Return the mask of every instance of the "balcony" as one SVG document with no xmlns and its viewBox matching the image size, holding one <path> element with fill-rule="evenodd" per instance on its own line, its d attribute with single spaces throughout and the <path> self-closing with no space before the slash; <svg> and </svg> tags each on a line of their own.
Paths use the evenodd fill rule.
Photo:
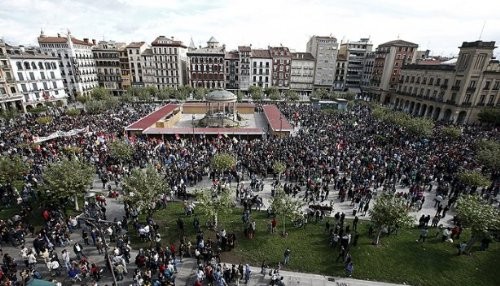
<svg viewBox="0 0 500 286">
<path fill-rule="evenodd" d="M 468 87 L 467 89 L 467 93 L 468 92 L 472 93 L 475 92 L 476 88 L 474 87 Z"/>
<path fill-rule="evenodd" d="M 447 100 L 446 102 L 447 104 L 451 104 L 456 105 L 456 104 L 455 100 Z"/>
<path fill-rule="evenodd" d="M 473 104 L 470 102 L 464 102 L 460 105 L 465 106 L 470 106 Z"/>
<path fill-rule="evenodd" d="M 443 83 L 440 87 L 442 88 L 440 89 L 447 89 L 448 87 L 448 85 L 444 84 Z"/>
<path fill-rule="evenodd" d="M 460 90 L 460 86 L 452 86 L 451 89 L 453 91 L 459 91 Z"/>
</svg>

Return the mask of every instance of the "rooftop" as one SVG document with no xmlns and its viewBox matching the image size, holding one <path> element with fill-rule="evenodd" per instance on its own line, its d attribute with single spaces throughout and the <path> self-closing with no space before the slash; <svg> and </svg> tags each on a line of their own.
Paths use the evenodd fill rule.
<svg viewBox="0 0 500 286">
<path fill-rule="evenodd" d="M 61 36 L 53 37 L 42 36 L 38 37 L 38 42 L 41 43 L 45 43 L 49 44 L 56 43 L 67 43 L 67 37 L 63 37 Z M 73 44 L 82 45 L 91 46 L 95 45 L 91 42 L 87 41 L 80 40 L 73 37 L 71 37 L 72 42 Z"/>
<path fill-rule="evenodd" d="M 253 49 L 251 55 L 252 58 L 266 58 L 270 59 L 271 58 L 270 51 L 266 49 Z"/>
<path fill-rule="evenodd" d="M 431 64 L 433 65 L 425 64 L 407 64 L 409 65 L 405 65 L 401 68 L 404 70 L 432 70 L 451 71 L 455 71 L 455 65 L 447 64 Z"/>
<path fill-rule="evenodd" d="M 290 124 L 286 118 L 275 105 L 264 105 L 263 108 L 264 113 L 265 117 L 269 124 L 270 128 L 274 131 L 291 131 L 294 129 L 293 128 Z"/>
<path fill-rule="evenodd" d="M 489 48 L 493 49 L 496 48 L 495 45 L 495 41 L 484 42 L 479 40 L 478 41 L 470 42 L 463 42 L 461 48 Z"/>
<path fill-rule="evenodd" d="M 236 95 L 231 92 L 224 90 L 215 90 L 207 94 L 206 99 L 207 97 L 207 101 L 220 101 L 229 102 L 236 101 L 237 98 Z"/>
<path fill-rule="evenodd" d="M 379 45 L 380 46 L 396 46 L 413 47 L 418 47 L 418 44 L 417 44 L 410 42 L 397 39 L 399 40 L 395 40 L 384 43 Z"/>
<path fill-rule="evenodd" d="M 309 60 L 313 61 L 315 60 L 312 54 L 311 53 L 303 52 L 295 52 L 297 53 L 292 53 L 292 60 Z"/>
<path fill-rule="evenodd" d="M 129 48 L 139 48 L 145 44 L 145 42 L 143 41 L 141 42 L 132 42 L 125 47 Z"/>
<path fill-rule="evenodd" d="M 161 119 L 165 117 L 176 109 L 179 106 L 176 104 L 168 104 L 142 118 L 126 127 L 126 130 L 143 130 L 151 126 Z"/>
<path fill-rule="evenodd" d="M 188 48 L 184 45 L 183 45 L 182 41 L 175 41 L 173 37 L 169 38 L 168 38 L 164 36 L 159 36 L 150 44 L 153 46 L 162 46 L 177 47 Z"/>
</svg>

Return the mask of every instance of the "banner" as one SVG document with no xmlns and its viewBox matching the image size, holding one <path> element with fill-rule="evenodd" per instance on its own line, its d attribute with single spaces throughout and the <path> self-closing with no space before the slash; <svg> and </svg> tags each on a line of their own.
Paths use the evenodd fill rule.
<svg viewBox="0 0 500 286">
<path fill-rule="evenodd" d="M 45 137 L 41 137 L 35 136 L 33 137 L 33 141 L 34 143 L 38 143 L 50 140 L 61 137 L 65 137 L 74 136 L 80 133 L 82 133 L 88 131 L 88 128 L 83 128 L 79 129 L 74 129 L 64 132 L 66 131 L 57 131 Z"/>
</svg>

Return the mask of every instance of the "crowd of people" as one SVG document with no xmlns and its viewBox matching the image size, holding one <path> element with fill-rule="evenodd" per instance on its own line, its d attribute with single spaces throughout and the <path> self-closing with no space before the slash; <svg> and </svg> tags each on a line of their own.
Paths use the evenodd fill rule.
<svg viewBox="0 0 500 286">
<path fill-rule="evenodd" d="M 119 280 L 132 272 L 135 285 L 167 285 L 174 284 L 177 260 L 187 256 L 195 257 L 199 265 L 198 279 L 219 285 L 247 280 L 250 274 L 248 266 L 225 265 L 219 259 L 221 251 L 231 242 L 233 247 L 236 236 L 232 233 L 218 233 L 215 241 L 205 240 L 198 224 L 196 241 L 192 242 L 183 237 L 175 244 L 165 245 L 155 222 L 150 216 L 144 223 L 139 220 L 137 210 L 126 204 L 124 217 L 110 222 L 102 232 L 92 222 L 65 215 L 58 206 L 44 205 L 43 226 L 36 228 L 29 219 L 44 169 L 49 163 L 65 158 L 84 160 L 95 166 L 97 176 L 112 199 L 119 196 L 120 182 L 134 168 L 152 164 L 163 174 L 170 189 L 152 204 L 163 207 L 169 199 L 189 200 L 187 189 L 208 178 L 213 181 L 236 182 L 246 237 L 252 239 L 256 224 L 251 217 L 252 206 L 259 208 L 264 204 L 257 194 L 264 187 L 262 179 L 274 175 L 273 162 L 280 161 L 286 164 L 281 180 L 287 195 L 303 200 L 314 206 L 330 201 L 330 212 L 335 198 L 352 205 L 354 221 L 367 214 L 378 192 L 394 192 L 401 186 L 409 187 L 410 192 L 398 194 L 407 200 L 409 209 L 420 210 L 425 200 L 436 200 L 437 213 L 432 219 L 432 226 L 437 226 L 462 192 L 475 192 L 495 198 L 499 193 L 498 174 L 494 174 L 494 185 L 480 190 L 463 185 L 456 176 L 460 168 L 473 169 L 481 167 L 471 152 L 473 144 L 479 139 L 499 139 L 498 130 L 479 127 L 463 126 L 461 140 L 454 141 L 442 136 L 423 139 L 407 133 L 397 126 L 382 122 L 374 118 L 368 105 L 355 105 L 347 113 L 323 113 L 310 104 L 280 104 L 279 108 L 298 130 L 289 137 L 271 137 L 249 140 L 235 140 L 231 138 L 199 136 L 169 139 L 162 141 L 141 136 L 129 138 L 124 135 L 124 127 L 154 110 L 156 105 L 131 105 L 124 104 L 100 114 L 72 116 L 66 115 L 63 108 L 50 109 L 47 113 L 52 119 L 50 123 L 37 123 L 38 114 L 25 114 L 0 126 L 0 153 L 4 156 L 19 156 L 30 163 L 30 170 L 25 175 L 22 190 L 13 184 L 0 186 L 2 205 L 19 205 L 21 211 L 9 220 L 0 221 L 1 244 L 22 248 L 21 257 L 25 264 L 23 271 L 19 271 L 14 258 L 5 255 L 0 279 L 3 283 L 20 281 L 40 276 L 38 264 L 43 260 L 50 275 L 58 276 L 62 268 L 74 282 L 90 278 L 97 282 L 100 278 L 101 269 L 113 270 Z M 338 249 L 338 261 L 343 261 L 348 277 L 353 273 L 354 265 L 348 250 L 359 238 L 355 224 L 348 225 L 344 222 L 346 214 L 337 213 L 331 226 L 328 219 L 326 228 L 332 249 Z M 234 153 L 238 158 L 236 167 L 220 177 L 210 166 L 211 157 L 221 150 Z M 130 224 L 143 240 L 152 242 L 150 248 L 140 250 L 135 260 L 136 271 L 129 271 L 130 245 L 127 229 Z M 109 154 L 109 143 L 114 140 L 125 140 L 134 146 L 134 155 L 130 161 L 120 164 Z M 106 199 L 98 197 L 84 205 L 84 217 L 106 220 Z M 84 251 L 92 246 L 107 255 L 105 266 L 88 260 Z M 55 131 L 86 130 L 70 136 L 62 136 L 34 144 L 32 140 L 57 132 Z M 319 208 L 306 219 L 322 221 L 328 209 Z M 81 232 L 82 244 L 70 240 L 72 232 Z M 422 217 L 419 222 L 423 230 L 427 228 L 431 217 Z M 34 235 L 33 247 L 25 244 L 24 235 Z M 103 249 L 108 240 L 116 246 L 112 251 Z M 185 209 L 190 216 L 195 209 L 188 202 Z M 434 197 L 426 198 L 433 187 L 437 185 Z M 462 231 L 457 221 L 455 234 Z M 276 222 L 270 221 L 271 229 L 275 230 Z M 249 180 L 251 184 L 244 186 L 243 180 Z"/>
</svg>

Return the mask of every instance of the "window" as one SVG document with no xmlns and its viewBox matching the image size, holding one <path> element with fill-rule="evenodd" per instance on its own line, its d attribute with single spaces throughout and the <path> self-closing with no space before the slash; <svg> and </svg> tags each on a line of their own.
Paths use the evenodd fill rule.
<svg viewBox="0 0 500 286">
<path fill-rule="evenodd" d="M 57 84 L 54 80 L 52 83 L 53 88 L 56 89 L 57 89 Z"/>
<path fill-rule="evenodd" d="M 51 79 L 55 79 L 55 74 L 53 71 L 51 73 L 50 71 Z"/>
<path fill-rule="evenodd" d="M 458 86 L 456 87 L 460 86 L 461 82 L 461 80 L 457 80 L 456 79 L 455 84 L 454 86 Z"/>
<path fill-rule="evenodd" d="M 31 63 L 32 69 L 36 69 L 35 70 L 37 69 L 37 64 L 36 66 L 35 62 L 33 62 Z"/>
<path fill-rule="evenodd" d="M 464 102 L 465 103 L 469 103 L 471 98 L 471 94 L 466 94 L 466 96 Z"/>
<path fill-rule="evenodd" d="M 47 90 L 48 89 L 48 85 L 47 82 L 43 82 L 44 89 Z"/>
<path fill-rule="evenodd" d="M 45 73 L 43 72 L 40 73 L 41 79 L 45 79 Z"/>
<path fill-rule="evenodd" d="M 498 90 L 500 86 L 500 81 L 497 80 L 493 86 L 493 90 Z"/>
<path fill-rule="evenodd" d="M 469 88 L 475 88 L 476 86 L 476 81 L 475 80 L 471 80 L 469 84 Z"/>
<path fill-rule="evenodd" d="M 495 96 L 494 95 L 490 95 L 488 103 L 489 104 L 491 105 L 492 103 L 493 105 L 494 99 Z"/>
<path fill-rule="evenodd" d="M 21 62 L 16 62 L 17 69 L 22 70 L 23 69 L 22 66 Z"/>
<path fill-rule="evenodd" d="M 21 84 L 21 88 L 23 92 L 27 92 L 27 89 L 26 84 Z"/>
<path fill-rule="evenodd" d="M 431 77 L 429 80 L 429 85 L 432 85 L 434 81 L 434 78 Z"/>
<path fill-rule="evenodd" d="M 33 72 L 31 72 L 29 73 L 30 79 L 31 80 L 35 80 L 35 77 Z"/>
<path fill-rule="evenodd" d="M 489 81 L 488 80 L 485 84 L 485 85 L 483 89 L 485 90 L 489 90 L 491 82 Z"/>
<path fill-rule="evenodd" d="M 480 102 L 478 103 L 483 104 L 484 104 L 486 96 L 484 94 L 480 96 Z"/>
<path fill-rule="evenodd" d="M 38 91 L 38 87 L 36 83 L 32 83 L 32 87 L 34 91 Z"/>
<path fill-rule="evenodd" d="M 25 62 L 24 65 L 25 69 L 30 69 L 30 64 L 27 62 Z"/>
<path fill-rule="evenodd" d="M 24 78 L 22 73 L 20 72 L 18 72 L 18 77 L 20 81 L 24 81 Z"/>
<path fill-rule="evenodd" d="M 43 63 L 41 62 L 40 61 L 38 65 L 40 70 L 44 69 Z"/>
</svg>

